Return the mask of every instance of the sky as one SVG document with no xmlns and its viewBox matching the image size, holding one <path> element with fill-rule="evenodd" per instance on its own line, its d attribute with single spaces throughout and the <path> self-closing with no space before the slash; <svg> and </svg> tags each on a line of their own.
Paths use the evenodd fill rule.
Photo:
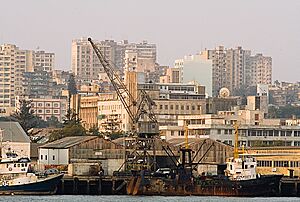
<svg viewBox="0 0 300 202">
<path fill-rule="evenodd" d="M 229 48 L 239 46 L 251 50 L 253 54 L 260 53 L 273 58 L 273 80 L 288 81 L 292 82 L 299 81 L 300 69 L 300 0 L 294 0 L 180 0 L 73 0 L 0 0 L 0 44 L 7 43 L 15 44 L 22 49 L 35 49 L 39 48 L 56 54 L 56 69 L 70 69 L 71 57 L 71 45 L 72 39 L 84 37 L 91 37 L 98 40 L 113 39 L 118 41 L 126 39 L 132 42 L 139 42 L 143 40 L 157 44 L 158 62 L 162 65 L 173 65 L 175 60 L 191 54 L 195 54 L 205 48 L 212 49 L 220 44 Z"/>
</svg>

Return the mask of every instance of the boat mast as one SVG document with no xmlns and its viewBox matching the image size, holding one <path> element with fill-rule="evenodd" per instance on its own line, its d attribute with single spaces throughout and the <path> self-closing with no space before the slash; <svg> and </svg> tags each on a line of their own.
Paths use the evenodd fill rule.
<svg viewBox="0 0 300 202">
<path fill-rule="evenodd" d="M 184 128 L 185 142 L 185 149 L 188 149 L 189 145 L 188 144 L 188 127 L 186 121 L 184 121 Z"/>
<path fill-rule="evenodd" d="M 234 158 L 238 158 L 239 157 L 238 146 L 238 135 L 239 137 L 238 131 L 239 125 L 238 127 L 237 120 L 234 125 L 234 133 L 235 137 L 234 135 L 235 140 L 234 147 Z"/>
</svg>

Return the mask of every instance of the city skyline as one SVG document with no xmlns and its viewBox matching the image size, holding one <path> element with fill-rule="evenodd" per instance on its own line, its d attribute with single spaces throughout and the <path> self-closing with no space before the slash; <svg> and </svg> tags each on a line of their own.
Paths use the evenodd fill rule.
<svg viewBox="0 0 300 202">
<path fill-rule="evenodd" d="M 193 54 L 205 49 L 212 49 L 219 45 L 230 47 L 241 46 L 245 49 L 251 49 L 254 53 L 262 53 L 273 58 L 273 80 L 298 81 L 297 75 L 300 71 L 300 61 L 297 57 L 297 53 L 300 48 L 299 29 L 295 26 L 300 14 L 296 12 L 300 6 L 300 2 L 290 1 L 289 2 L 259 1 L 243 2 L 233 1 L 212 1 L 208 2 L 200 1 L 190 1 L 184 4 L 178 1 L 153 1 L 149 3 L 145 1 L 112 1 L 108 2 L 102 1 L 85 3 L 81 1 L 50 1 L 36 2 L 32 1 L 20 2 L 14 1 L 2 3 L 6 7 L 15 7 L 15 12 L 10 12 L 8 8 L 3 10 L 0 15 L 1 19 L 10 19 L 0 21 L 0 26 L 5 28 L 0 31 L 0 44 L 7 43 L 12 43 L 23 49 L 34 49 L 38 47 L 56 54 L 56 69 L 71 69 L 71 44 L 73 39 L 90 36 L 97 40 L 112 39 L 118 41 L 125 39 L 135 42 L 140 42 L 145 39 L 150 43 L 157 43 L 158 61 L 161 65 L 174 66 L 174 61 L 186 55 Z M 22 18 L 16 17 L 12 13 L 18 13 Z"/>
</svg>

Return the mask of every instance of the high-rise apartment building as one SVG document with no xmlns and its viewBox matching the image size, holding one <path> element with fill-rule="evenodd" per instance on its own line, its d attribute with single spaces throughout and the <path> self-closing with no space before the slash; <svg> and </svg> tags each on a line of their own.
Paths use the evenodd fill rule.
<svg viewBox="0 0 300 202">
<path fill-rule="evenodd" d="M 22 81 L 23 74 L 26 69 L 26 50 L 20 50 L 17 46 L 10 44 L 5 44 L 0 46 L 0 106 L 3 112 L 8 113 L 14 109 L 15 105 L 15 96 L 20 94 L 23 92 Z"/>
<path fill-rule="evenodd" d="M 236 94 L 240 90 L 245 88 L 248 86 L 255 86 L 258 84 L 270 84 L 272 81 L 272 58 L 263 56 L 262 54 L 258 54 L 254 56 L 251 56 L 251 50 L 245 50 L 241 47 L 226 49 L 221 45 L 213 50 L 206 50 L 201 53 L 208 60 L 212 62 L 212 96 L 218 96 L 220 89 L 224 87 L 228 88 L 231 94 Z"/>
<path fill-rule="evenodd" d="M 72 73 L 76 76 L 77 80 L 84 82 L 90 82 L 90 81 L 98 79 L 98 74 L 103 71 L 103 68 L 101 64 L 93 50 L 92 46 L 91 46 L 89 41 L 85 38 L 80 38 L 82 39 L 73 40 L 72 43 L 72 59 L 71 63 L 72 69 Z M 106 58 L 106 59 L 110 61 L 115 62 L 115 50 L 116 42 L 112 41 L 106 41 L 102 42 L 94 41 Z"/>
<path fill-rule="evenodd" d="M 44 71 L 51 72 L 54 70 L 55 64 L 55 55 L 54 53 L 46 52 L 42 50 L 35 50 L 37 51 L 31 50 L 27 50 L 25 51 L 26 57 L 26 72 L 32 72 L 36 70 L 40 71 L 40 70 Z"/>
<path fill-rule="evenodd" d="M 113 40 L 105 40 L 103 41 L 94 41 L 106 58 L 107 60 L 111 61 L 112 65 L 113 66 L 118 69 L 123 69 L 126 65 L 126 56 L 131 58 L 132 54 L 134 54 L 134 62 L 136 63 L 135 67 L 138 72 L 149 71 L 155 71 L 156 53 L 156 44 L 148 44 L 145 40 L 141 43 L 129 43 L 126 40 L 118 43 Z M 99 77 L 99 73 L 103 72 L 103 68 L 93 50 L 89 42 L 86 38 L 80 38 L 72 41 L 72 72 L 76 77 L 79 81 L 88 82 L 92 80 L 97 80 Z"/>
<path fill-rule="evenodd" d="M 242 49 L 242 47 L 233 48 L 229 49 L 225 49 L 222 45 L 213 50 L 207 50 L 207 59 L 210 59 L 212 62 L 212 79 L 213 87 L 212 92 L 213 96 L 218 96 L 220 89 L 224 87 L 228 88 L 230 92 L 234 92 L 246 85 L 246 72 L 249 71 L 249 60 L 251 55 L 251 51 Z"/>
<path fill-rule="evenodd" d="M 52 72 L 54 70 L 55 60 L 55 54 L 53 53 L 49 53 L 42 50 L 36 50 L 38 51 L 34 51 L 34 71 L 37 68 L 42 69 L 44 71 L 48 72 Z"/>
<path fill-rule="evenodd" d="M 246 85 L 253 86 L 257 84 L 271 84 L 272 82 L 272 59 L 273 58 L 264 56 L 261 54 L 256 54 L 255 56 L 251 56 L 249 59 L 249 71 L 247 77 L 248 75 L 249 79 L 246 79 Z"/>
<path fill-rule="evenodd" d="M 16 45 L 8 44 L 4 44 L 0 46 L 0 105 L 1 111 L 5 111 L 7 115 L 15 109 L 15 97 L 24 93 L 23 78 L 24 72 L 33 72 L 37 64 L 39 64 L 39 67 L 45 68 L 47 63 L 47 68 L 52 70 L 54 63 L 54 54 L 52 53 L 48 54 L 43 51 L 39 52 L 28 50 L 20 50 Z M 44 58 L 44 59 L 40 59 L 40 63 L 36 63 L 38 55 L 49 55 L 48 59 L 46 61 L 45 57 L 39 56 L 39 58 Z M 51 64 L 49 62 L 51 58 Z"/>
</svg>

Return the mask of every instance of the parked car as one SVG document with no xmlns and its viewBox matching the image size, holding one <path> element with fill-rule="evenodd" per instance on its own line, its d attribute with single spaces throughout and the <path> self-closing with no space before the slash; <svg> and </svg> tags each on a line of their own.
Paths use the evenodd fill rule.
<svg viewBox="0 0 300 202">
<path fill-rule="evenodd" d="M 45 170 L 45 172 L 44 172 L 46 175 L 57 174 L 60 172 L 56 169 L 54 168 L 52 168 L 50 169 Z"/>
<path fill-rule="evenodd" d="M 153 177 L 169 177 L 171 175 L 172 171 L 170 168 L 159 168 L 158 170 L 153 173 Z"/>
</svg>

